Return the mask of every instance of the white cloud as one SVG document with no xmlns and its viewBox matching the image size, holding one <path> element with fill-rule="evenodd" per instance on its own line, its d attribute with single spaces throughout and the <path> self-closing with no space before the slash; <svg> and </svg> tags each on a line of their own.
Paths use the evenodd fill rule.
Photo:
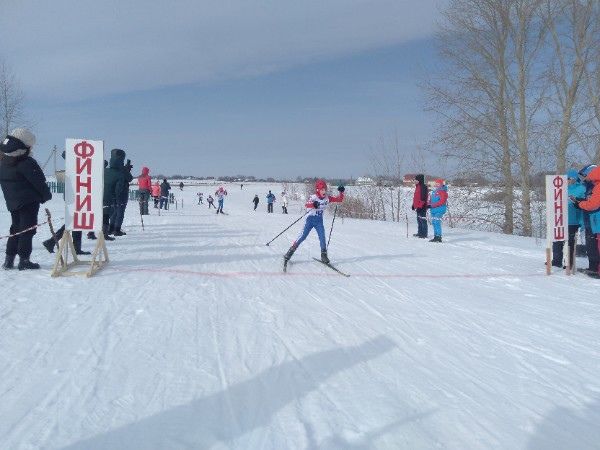
<svg viewBox="0 0 600 450">
<path fill-rule="evenodd" d="M 29 0 L 3 0 L 7 3 L 0 16 L 0 53 L 19 76 L 24 89 L 30 96 L 66 100 L 190 83 L 209 83 L 217 80 L 263 74 L 297 65 L 428 36 L 432 32 L 437 14 L 436 0 L 264 0 L 225 0 L 207 1 L 185 0 L 161 1 L 101 0 L 57 0 L 35 4 Z"/>
</svg>

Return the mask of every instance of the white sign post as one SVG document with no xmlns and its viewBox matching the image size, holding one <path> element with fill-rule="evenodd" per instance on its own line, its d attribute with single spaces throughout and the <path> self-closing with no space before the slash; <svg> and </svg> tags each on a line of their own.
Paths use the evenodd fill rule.
<svg viewBox="0 0 600 450">
<path fill-rule="evenodd" d="M 67 139 L 65 155 L 65 232 L 60 242 L 55 265 L 52 276 L 79 274 L 91 276 L 109 260 L 102 230 L 103 220 L 103 198 L 104 156 L 103 141 L 80 139 Z M 83 232 L 96 232 L 98 237 L 96 247 L 93 252 L 91 261 L 80 261 L 73 246 L 72 231 Z M 70 268 L 77 265 L 89 265 L 88 272 L 69 272 Z M 68 253 L 72 253 L 73 263 L 68 263 Z"/>
<path fill-rule="evenodd" d="M 564 242 L 563 253 L 567 255 L 567 275 L 571 275 L 570 258 L 570 251 L 568 243 L 568 186 L 567 177 L 562 175 L 546 175 L 546 212 L 547 234 L 546 259 L 546 270 L 548 275 L 551 275 L 552 261 L 552 244 L 555 242 Z"/>
</svg>

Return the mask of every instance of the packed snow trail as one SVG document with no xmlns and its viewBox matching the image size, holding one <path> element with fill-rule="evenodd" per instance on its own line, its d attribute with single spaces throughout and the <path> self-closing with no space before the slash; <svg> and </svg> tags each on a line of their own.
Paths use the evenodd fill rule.
<svg viewBox="0 0 600 450">
<path fill-rule="evenodd" d="M 442 245 L 406 237 L 405 225 L 337 218 L 329 256 L 334 265 L 352 277 L 344 278 L 311 258 L 321 256 L 316 236 L 311 235 L 297 251 L 287 275 L 281 271 L 282 257 L 302 226 L 302 221 L 268 246 L 263 245 L 302 214 L 301 202 L 291 202 L 287 216 L 276 203 L 274 214 L 268 214 L 261 198 L 278 185 L 245 185 L 244 190 L 229 185 L 224 216 L 196 203 L 196 191 L 212 192 L 207 187 L 175 191 L 186 207 L 144 217 L 146 230 L 142 232 L 136 203 L 129 204 L 124 228 L 128 234 L 108 244 L 111 263 L 93 278 L 49 278 L 53 258 L 40 244 L 50 233 L 45 227 L 35 236 L 33 260 L 41 262 L 42 271 L 0 273 L 0 449 L 200 449 L 367 449 L 600 449 L 600 283 L 584 276 L 544 275 L 542 246 L 533 239 L 446 228 Z M 59 197 L 49 204 L 54 218 L 64 217 Z M 0 226 L 7 231 L 10 217 L 1 206 Z M 255 213 L 251 200 L 257 192 L 262 201 Z M 84 239 L 84 250 L 93 245 Z"/>
</svg>

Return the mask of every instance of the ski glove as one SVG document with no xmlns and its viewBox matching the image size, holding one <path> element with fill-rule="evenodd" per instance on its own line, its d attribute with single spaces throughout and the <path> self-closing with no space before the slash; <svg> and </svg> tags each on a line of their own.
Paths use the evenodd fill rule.
<svg viewBox="0 0 600 450">
<path fill-rule="evenodd" d="M 318 209 L 320 205 L 320 203 L 319 202 L 315 200 L 314 202 L 313 200 L 313 207 L 316 209 Z"/>
<path fill-rule="evenodd" d="M 573 203 L 575 208 L 580 209 L 581 209 L 580 205 L 579 204 L 581 200 L 576 198 L 572 198 L 571 196 L 571 199 Z"/>
<path fill-rule="evenodd" d="M 343 185 L 339 185 L 337 189 L 338 191 L 343 193 L 345 191 L 345 187 Z"/>
<path fill-rule="evenodd" d="M 415 207 L 413 204 L 411 207 L 413 211 L 415 211 Z"/>
</svg>

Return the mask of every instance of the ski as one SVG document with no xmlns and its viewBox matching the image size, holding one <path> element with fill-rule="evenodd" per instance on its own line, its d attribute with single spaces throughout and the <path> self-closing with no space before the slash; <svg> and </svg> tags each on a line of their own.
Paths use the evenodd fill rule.
<svg viewBox="0 0 600 450">
<path fill-rule="evenodd" d="M 345 273 L 341 271 L 330 263 L 326 263 L 317 258 L 312 258 L 316 261 L 324 265 L 341 275 L 345 277 L 350 277 L 350 275 Z"/>
</svg>

